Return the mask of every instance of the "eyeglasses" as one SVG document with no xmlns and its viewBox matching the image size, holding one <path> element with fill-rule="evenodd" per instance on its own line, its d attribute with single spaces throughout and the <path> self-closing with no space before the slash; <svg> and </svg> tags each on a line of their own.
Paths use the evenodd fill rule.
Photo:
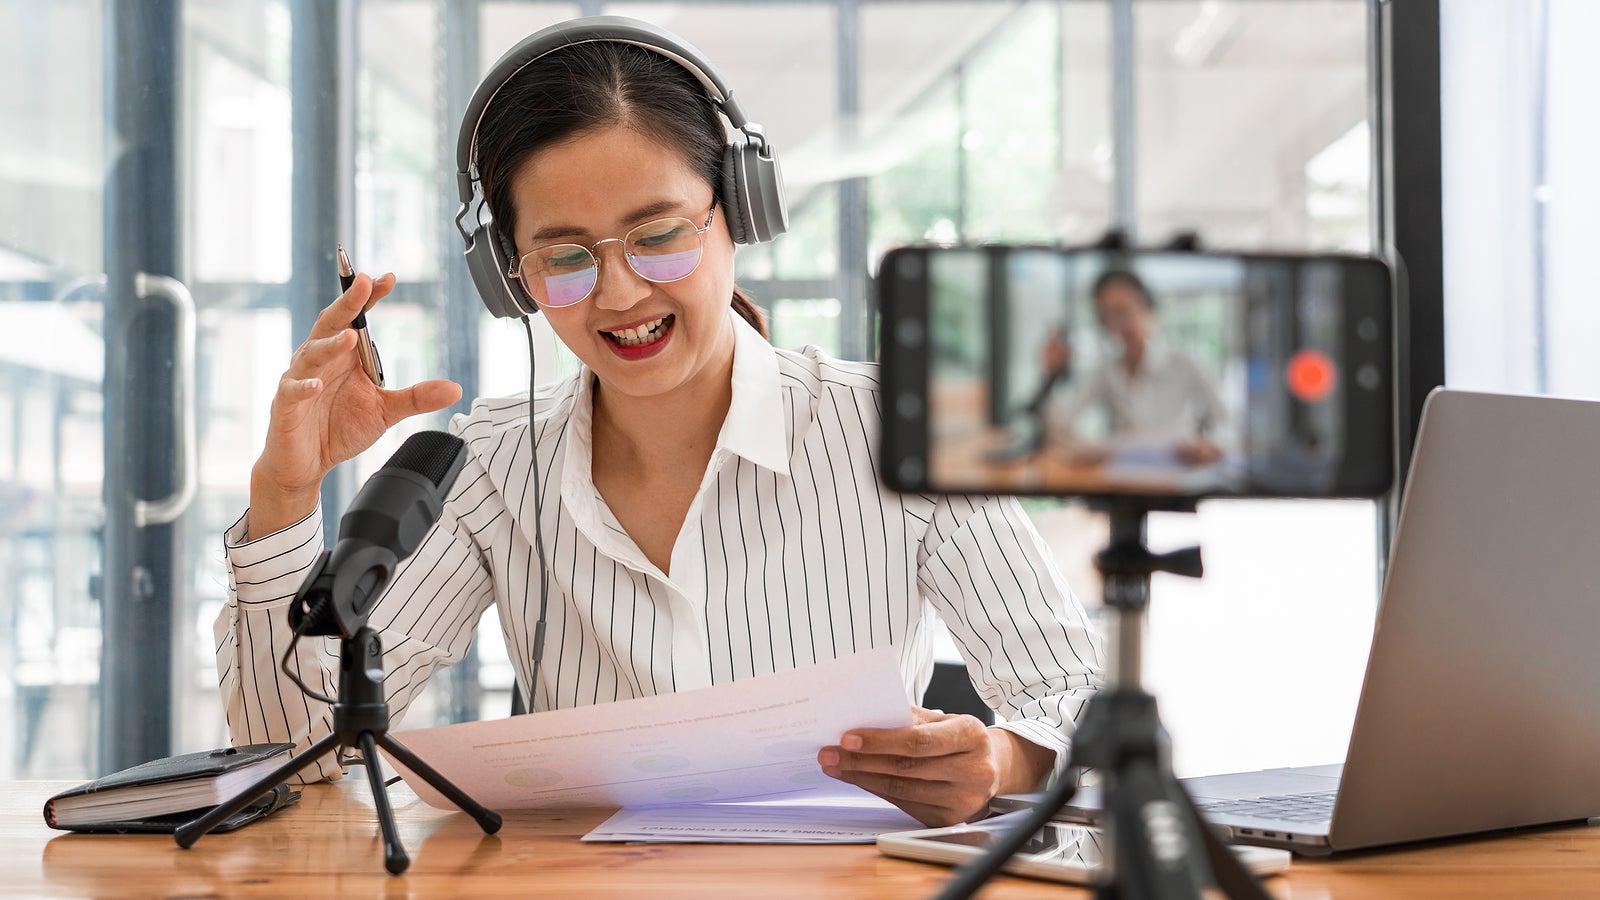
<svg viewBox="0 0 1600 900">
<path fill-rule="evenodd" d="M 636 226 L 622 238 L 605 238 L 588 247 L 567 243 L 555 244 L 533 250 L 522 256 L 507 274 L 519 279 L 530 296 L 541 306 L 557 308 L 573 305 L 586 299 L 594 292 L 598 279 L 598 252 L 601 245 L 610 242 L 621 243 L 627 263 L 639 276 L 652 283 L 668 283 L 686 278 L 696 270 L 703 254 L 703 235 L 710 229 L 715 213 L 714 200 L 705 225 L 698 227 L 689 219 L 676 216 L 659 219 Z"/>
</svg>

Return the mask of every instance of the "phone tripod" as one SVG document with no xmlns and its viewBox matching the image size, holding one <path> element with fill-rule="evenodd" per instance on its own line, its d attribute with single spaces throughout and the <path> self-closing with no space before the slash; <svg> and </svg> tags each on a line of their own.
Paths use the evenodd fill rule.
<svg viewBox="0 0 1600 900">
<path fill-rule="evenodd" d="M 1199 578 L 1203 568 L 1198 546 L 1164 554 L 1153 554 L 1146 545 L 1147 513 L 1154 508 L 1193 512 L 1192 500 L 1159 507 L 1129 503 L 1110 503 L 1111 544 L 1095 560 L 1105 583 L 1105 603 L 1115 616 L 1113 683 L 1090 701 L 1072 742 L 1070 766 L 1026 820 L 1005 835 L 987 854 L 961 867 L 939 896 L 939 900 L 966 900 L 1059 811 L 1076 792 L 1075 771 L 1092 767 L 1104 774 L 1103 828 L 1113 849 L 1094 890 L 1099 900 L 1200 898 L 1202 890 L 1213 885 L 1235 900 L 1268 900 L 1268 894 L 1198 814 L 1191 799 L 1172 773 L 1168 736 L 1161 725 L 1154 698 L 1141 685 L 1143 632 L 1151 575 L 1159 571 Z"/>
<path fill-rule="evenodd" d="M 503 820 L 498 814 L 481 805 L 388 734 L 389 710 L 383 694 L 382 648 L 377 632 L 364 624 L 349 637 L 341 639 L 339 691 L 333 706 L 333 731 L 287 761 L 228 802 L 177 828 L 174 837 L 180 847 L 188 848 L 223 821 L 330 752 L 342 747 L 361 750 L 384 842 L 384 860 L 386 871 L 397 875 L 406 870 L 410 861 L 399 839 L 379 762 L 379 747 L 474 818 L 487 835 L 499 831 Z"/>
</svg>

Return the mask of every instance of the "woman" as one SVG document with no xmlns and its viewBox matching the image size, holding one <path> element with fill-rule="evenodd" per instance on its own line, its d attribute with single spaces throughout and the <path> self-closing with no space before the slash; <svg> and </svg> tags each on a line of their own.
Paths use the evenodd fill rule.
<svg viewBox="0 0 1600 900">
<path fill-rule="evenodd" d="M 1012 500 L 900 496 L 878 485 L 873 457 L 880 405 L 874 365 L 772 349 L 759 313 L 733 285 L 733 245 L 720 204 L 723 126 L 700 83 L 676 62 L 641 47 L 614 41 L 573 44 L 529 64 L 499 90 L 478 124 L 477 165 L 499 232 L 514 241 L 517 275 L 542 304 L 554 332 L 584 365 L 577 375 L 526 398 L 481 399 L 451 424 L 472 449 L 439 522 L 373 606 L 368 623 L 383 635 L 388 700 L 398 716 L 433 670 L 462 658 L 482 611 L 496 603 L 520 686 L 538 711 L 725 683 L 892 643 L 913 696 L 930 673 L 929 610 L 938 610 L 966 650 L 981 694 L 1013 721 L 987 729 L 974 718 L 918 709 L 913 727 L 852 731 L 817 755 L 822 771 L 885 797 L 925 823 L 946 824 L 981 816 L 996 793 L 1032 790 L 1063 760 L 1067 729 L 1100 683 L 1101 648 L 1039 538 Z M 310 740 L 328 732 L 329 709 L 302 696 L 276 669 L 289 634 L 283 611 L 319 549 L 318 486 L 329 469 L 370 445 L 396 420 L 454 403 L 460 388 L 437 380 L 392 393 L 376 389 L 357 369 L 350 321 L 393 289 L 393 276 L 363 277 L 323 312 L 280 383 L 265 448 L 252 473 L 250 510 L 227 534 L 231 596 L 217 623 L 223 692 L 235 741 Z M 623 252 L 669 232 L 680 240 L 696 234 L 698 263 L 647 280 Z M 538 497 L 550 591 L 548 642 L 536 680 L 530 642 L 537 604 L 534 517 Z M 579 272 L 590 252 L 598 277 L 556 297 L 537 279 L 560 267 Z M 298 665 L 330 688 L 333 669 L 324 649 L 302 641 Z"/>
<path fill-rule="evenodd" d="M 1159 338 L 1155 301 L 1142 279 L 1132 271 L 1109 269 L 1096 278 L 1091 291 L 1097 322 L 1115 350 L 1092 371 L 1084 384 L 1054 410 L 1046 410 L 1047 419 L 1068 442 L 1069 456 L 1078 465 L 1105 463 L 1120 446 L 1124 451 L 1155 448 L 1181 466 L 1194 467 L 1216 463 L 1223 456 L 1222 437 L 1228 430 L 1229 416 L 1214 382 L 1185 350 L 1169 346 Z M 1109 417 L 1110 440 L 1103 444 L 1077 440 L 1073 433 L 1078 418 L 1092 406 L 1102 407 Z M 1043 354 L 1046 371 L 1061 371 L 1071 360 L 1071 348 L 1056 333 L 1047 343 Z"/>
</svg>

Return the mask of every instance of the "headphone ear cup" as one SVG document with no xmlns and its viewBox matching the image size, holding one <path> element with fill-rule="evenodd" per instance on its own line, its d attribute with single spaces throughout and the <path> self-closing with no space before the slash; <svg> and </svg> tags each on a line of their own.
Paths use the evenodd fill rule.
<svg viewBox="0 0 1600 900">
<path fill-rule="evenodd" d="M 770 241 L 788 231 L 789 224 L 781 169 L 776 154 L 770 144 L 756 146 L 745 146 L 741 152 L 743 164 L 740 170 L 746 173 L 745 185 L 751 217 L 750 221 L 753 235 L 756 241 Z"/>
<path fill-rule="evenodd" d="M 770 241 L 787 231 L 788 223 L 781 173 L 776 156 L 769 145 L 746 143 L 732 143 L 725 148 L 723 170 L 723 197 L 728 210 L 726 216 L 735 243 L 752 244 Z"/>
<path fill-rule="evenodd" d="M 746 206 L 743 197 L 743 190 L 739 177 L 739 156 L 741 145 L 729 143 L 725 148 L 721 170 L 722 188 L 721 192 L 724 220 L 735 244 L 744 244 L 751 243 L 749 238 L 750 230 L 748 221 L 745 217 Z"/>
<path fill-rule="evenodd" d="M 474 230 L 464 253 L 469 273 L 484 304 L 495 317 L 518 318 L 538 312 L 538 306 L 522 288 L 521 284 L 509 274 L 509 260 L 512 256 L 493 223 L 480 221 Z"/>
</svg>

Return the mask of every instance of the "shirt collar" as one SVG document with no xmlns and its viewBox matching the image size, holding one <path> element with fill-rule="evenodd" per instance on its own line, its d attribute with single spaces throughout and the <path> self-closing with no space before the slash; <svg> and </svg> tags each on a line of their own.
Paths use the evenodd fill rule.
<svg viewBox="0 0 1600 900">
<path fill-rule="evenodd" d="M 1163 339 L 1153 336 L 1147 340 L 1144 353 L 1140 363 L 1140 379 L 1152 379 L 1160 375 L 1167 367 L 1172 359 L 1172 349 Z M 1128 374 L 1119 354 L 1115 359 L 1115 364 L 1110 367 L 1110 371 L 1121 381 L 1127 383 L 1132 381 Z"/>
<path fill-rule="evenodd" d="M 736 338 L 732 374 L 732 400 L 718 439 L 718 446 L 780 475 L 788 476 L 790 472 L 786 441 L 787 435 L 781 394 L 777 356 L 771 344 L 764 338 L 738 313 L 729 309 Z"/>
<path fill-rule="evenodd" d="M 786 429 L 776 351 L 741 315 L 729 309 L 736 341 L 731 379 L 732 391 L 730 406 L 717 439 L 717 448 L 728 451 L 783 476 L 790 474 Z M 580 370 L 572 417 L 573 433 L 569 435 L 565 457 L 564 478 L 582 482 L 592 482 L 592 428 L 594 376 L 586 367 Z"/>
</svg>

